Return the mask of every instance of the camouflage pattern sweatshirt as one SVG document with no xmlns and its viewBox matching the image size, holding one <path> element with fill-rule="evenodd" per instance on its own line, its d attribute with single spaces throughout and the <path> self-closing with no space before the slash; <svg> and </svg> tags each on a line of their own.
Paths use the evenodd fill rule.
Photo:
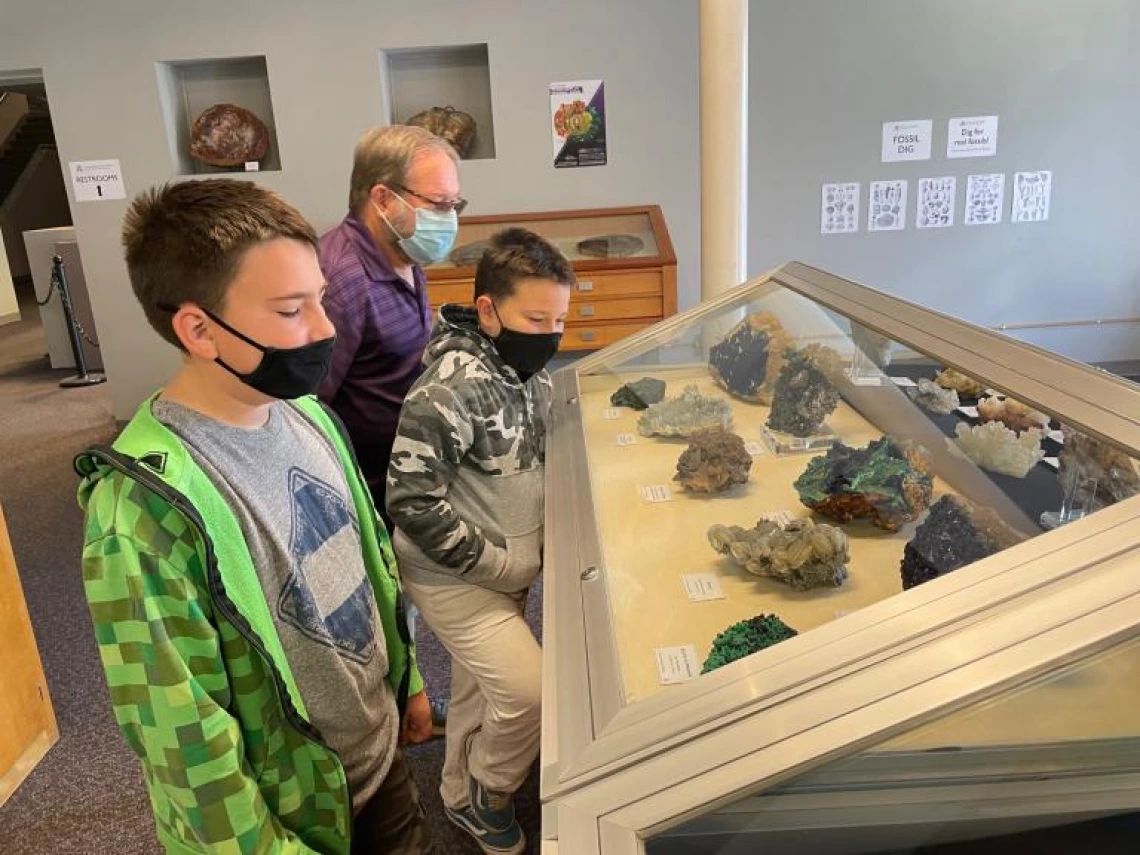
<svg viewBox="0 0 1140 855">
<path fill-rule="evenodd" d="M 492 340 L 479 331 L 476 313 L 472 308 L 444 305 L 424 357 L 425 370 L 407 396 L 400 417 L 387 480 L 387 509 L 396 528 L 393 545 L 403 577 L 424 584 L 472 584 L 508 593 L 528 588 L 541 568 L 543 544 L 545 439 L 552 384 L 545 371 L 524 382 L 500 357 Z"/>
</svg>

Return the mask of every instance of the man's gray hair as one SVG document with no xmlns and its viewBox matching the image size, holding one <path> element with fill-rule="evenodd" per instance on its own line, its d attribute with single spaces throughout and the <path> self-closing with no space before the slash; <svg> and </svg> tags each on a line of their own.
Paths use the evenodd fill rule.
<svg viewBox="0 0 1140 855">
<path fill-rule="evenodd" d="M 369 198 L 372 187 L 379 183 L 391 187 L 405 184 L 408 171 L 415 157 L 428 151 L 438 151 L 447 154 L 458 166 L 459 158 L 454 148 L 445 140 L 420 127 L 405 125 L 377 126 L 365 132 L 356 144 L 350 187 L 349 209 L 356 214 Z"/>
</svg>

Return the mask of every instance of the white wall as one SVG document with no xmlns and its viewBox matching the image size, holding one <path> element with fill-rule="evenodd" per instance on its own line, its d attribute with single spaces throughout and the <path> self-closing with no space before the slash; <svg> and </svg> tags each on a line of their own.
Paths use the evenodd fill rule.
<svg viewBox="0 0 1140 855">
<path fill-rule="evenodd" d="M 1127 0 L 807 0 L 753 3 L 750 7 L 750 271 L 757 273 L 794 258 L 983 325 L 1140 315 L 1140 233 L 1135 212 L 1140 189 L 1140 2 Z M 1140 333 L 1134 325 L 1018 333 L 1021 337 L 1082 360 L 1140 359 Z M 830 181 L 861 181 L 863 193 L 860 234 L 822 237 L 819 232 L 820 187 Z M 946 175 L 958 176 L 958 223 L 953 228 L 915 231 L 914 216 L 917 178 Z M 966 175 L 1001 171 L 1007 175 L 1005 217 L 1002 225 L 965 227 L 960 223 Z M 880 163 L 881 123 L 909 119 L 934 119 L 933 157 L 930 161 L 894 164 Z M 1052 217 L 1046 224 L 1010 224 L 1009 197 L 1014 171 L 1053 169 Z M 948 117 L 999 114 L 998 156 L 948 161 L 945 154 Z M 908 178 L 910 200 L 906 232 L 866 232 L 866 197 L 870 180 Z"/>
<path fill-rule="evenodd" d="M 380 49 L 485 42 L 489 45 L 497 158 L 464 162 L 461 179 L 473 213 L 500 213 L 648 203 L 661 204 L 678 254 L 681 307 L 692 306 L 699 296 L 698 4 L 693 0 L 580 0 L 572 4 L 550 0 L 418 0 L 339 0 L 330 3 L 199 0 L 195 3 L 61 0 L 49 3 L 7 3 L 0 28 L 0 71 L 42 67 L 62 161 L 120 158 L 129 194 L 171 178 L 172 172 L 156 79 L 155 61 L 266 55 L 283 171 L 257 178 L 290 198 L 321 230 L 334 224 L 345 212 L 353 142 L 366 127 L 381 121 Z M 72 204 L 117 417 L 124 417 L 176 366 L 177 356 L 150 331 L 131 294 L 118 240 L 125 201 Z M 606 167 L 555 171 L 551 165 L 547 84 L 558 80 L 595 77 L 605 79 L 610 163 Z"/>
</svg>

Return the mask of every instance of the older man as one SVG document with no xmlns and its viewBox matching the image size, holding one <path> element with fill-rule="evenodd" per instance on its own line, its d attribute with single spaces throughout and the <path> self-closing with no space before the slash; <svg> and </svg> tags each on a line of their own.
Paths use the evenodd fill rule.
<svg viewBox="0 0 1140 855">
<path fill-rule="evenodd" d="M 406 394 L 421 371 L 421 357 L 429 337 L 432 322 L 422 267 L 443 259 L 452 247 L 457 228 L 457 216 L 467 204 L 459 195 L 458 156 L 447 142 L 418 127 L 395 125 L 368 130 L 356 145 L 347 217 L 320 240 L 320 263 L 328 284 L 323 305 L 338 334 L 329 371 L 317 394 L 338 413 L 348 430 L 377 508 L 383 513 L 385 479 L 401 406 Z"/>
</svg>

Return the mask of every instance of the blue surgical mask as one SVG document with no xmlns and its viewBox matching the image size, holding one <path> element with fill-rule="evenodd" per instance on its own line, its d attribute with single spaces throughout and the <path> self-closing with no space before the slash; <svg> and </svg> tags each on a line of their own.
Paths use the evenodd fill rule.
<svg viewBox="0 0 1140 855">
<path fill-rule="evenodd" d="M 384 215 L 379 206 L 372 202 L 373 207 L 395 237 L 400 248 L 413 262 L 422 265 L 429 265 L 440 261 L 446 257 L 454 242 L 458 228 L 457 215 L 455 211 L 441 212 L 426 208 L 417 208 L 411 205 L 398 194 L 395 194 L 404 204 L 414 210 L 416 219 L 415 227 L 412 235 L 407 237 L 401 236 Z"/>
</svg>

